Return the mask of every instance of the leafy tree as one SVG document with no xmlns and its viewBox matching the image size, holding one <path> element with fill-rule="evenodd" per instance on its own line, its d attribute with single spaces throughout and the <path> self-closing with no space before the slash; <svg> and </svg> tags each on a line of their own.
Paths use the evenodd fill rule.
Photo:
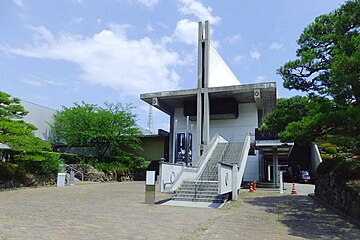
<svg viewBox="0 0 360 240">
<path fill-rule="evenodd" d="M 346 105 L 351 104 L 359 106 L 360 102 L 360 19 L 360 0 L 349 1 L 333 12 L 317 17 L 314 22 L 305 28 L 298 41 L 300 47 L 297 51 L 297 55 L 298 59 L 288 62 L 277 71 L 284 78 L 284 85 L 286 88 L 299 90 L 307 92 L 311 95 L 326 96 L 333 98 L 337 105 Z"/>
<path fill-rule="evenodd" d="M 28 113 L 20 103 L 20 99 L 11 97 L 11 95 L 0 91 L 0 143 L 6 144 L 10 146 L 14 154 L 15 152 L 15 158 L 25 160 L 45 160 L 39 153 L 44 150 L 47 151 L 51 150 L 51 145 L 45 142 L 39 138 L 34 135 L 34 131 L 37 130 L 35 126 L 24 121 L 23 119 Z"/>
<path fill-rule="evenodd" d="M 287 99 L 288 98 L 277 99 L 277 107 L 276 111 L 270 112 L 264 120 L 264 124 L 260 130 L 269 130 L 273 131 L 278 132 L 284 131 L 287 125 L 292 122 L 301 120 L 307 113 L 307 107 L 310 100 L 306 97 L 297 96 Z"/>
<path fill-rule="evenodd" d="M 139 136 L 142 134 L 136 126 L 136 116 L 130 111 L 134 108 L 130 105 L 124 107 L 120 104 L 105 103 L 105 108 L 95 105 L 82 102 L 82 104 L 75 103 L 74 106 L 69 108 L 65 107 L 54 115 L 55 123 L 51 126 L 54 133 L 54 141 L 66 143 L 69 147 L 73 146 L 91 148 L 95 156 L 101 160 L 108 154 L 120 156 L 133 156 L 141 149 Z"/>
<path fill-rule="evenodd" d="M 303 91 L 308 93 L 308 98 L 302 98 L 296 97 L 279 101 L 277 110 L 266 119 L 264 129 L 282 131 L 279 135 L 283 140 L 293 140 L 301 142 L 315 141 L 321 139 L 326 139 L 360 153 L 360 13 L 360 0 L 349 1 L 333 12 L 317 17 L 314 22 L 305 28 L 298 41 L 299 47 L 297 54 L 298 59 L 288 62 L 278 70 L 284 81 L 284 87 Z"/>
</svg>

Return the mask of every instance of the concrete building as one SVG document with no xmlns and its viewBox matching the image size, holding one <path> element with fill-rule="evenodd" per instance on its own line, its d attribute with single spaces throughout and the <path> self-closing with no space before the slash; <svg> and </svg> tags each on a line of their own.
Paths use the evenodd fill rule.
<svg viewBox="0 0 360 240">
<path fill-rule="evenodd" d="M 264 181 L 271 180 L 275 186 L 279 186 L 279 159 L 287 159 L 294 143 L 282 143 L 277 139 L 263 137 L 256 140 L 257 133 L 256 129 L 262 125 L 262 121 L 266 114 L 274 110 L 276 103 L 276 82 L 245 84 L 241 84 L 234 75 L 211 44 L 210 37 L 210 28 L 208 22 L 204 24 L 200 22 L 198 34 L 198 71 L 197 88 L 184 90 L 158 92 L 141 94 L 140 98 L 170 116 L 170 126 L 169 163 L 162 163 L 160 167 L 160 191 L 174 191 L 181 192 L 184 185 L 188 185 L 195 189 L 195 195 L 189 193 L 174 199 L 195 201 L 196 197 L 196 191 L 199 187 L 199 182 L 206 185 L 213 181 L 217 182 L 216 190 L 213 194 L 213 199 L 205 194 L 203 200 L 215 201 L 222 195 L 231 193 L 235 199 L 242 181 Z"/>
<path fill-rule="evenodd" d="M 56 112 L 56 110 L 36 104 L 23 100 L 22 99 L 20 104 L 26 109 L 24 110 L 28 111 L 28 114 L 24 117 L 24 121 L 25 121 L 34 125 L 38 128 L 35 132 L 35 136 L 40 138 L 46 141 L 50 140 L 51 133 L 51 129 L 49 124 L 53 124 L 54 123 L 54 119 L 53 117 Z"/>
</svg>

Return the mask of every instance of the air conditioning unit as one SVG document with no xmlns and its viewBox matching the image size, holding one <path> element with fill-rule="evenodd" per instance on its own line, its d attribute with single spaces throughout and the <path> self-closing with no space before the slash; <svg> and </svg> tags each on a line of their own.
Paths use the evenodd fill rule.
<svg viewBox="0 0 360 240">
<path fill-rule="evenodd" d="M 254 98 L 257 99 L 261 98 L 260 92 L 261 94 L 260 89 L 255 89 L 254 92 Z"/>
<path fill-rule="evenodd" d="M 152 105 L 155 106 L 159 106 L 158 98 L 152 98 Z"/>
</svg>

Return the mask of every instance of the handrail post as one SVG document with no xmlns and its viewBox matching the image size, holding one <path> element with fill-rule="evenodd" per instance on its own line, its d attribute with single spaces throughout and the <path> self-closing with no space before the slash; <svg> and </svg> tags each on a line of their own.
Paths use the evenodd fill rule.
<svg viewBox="0 0 360 240">
<path fill-rule="evenodd" d="M 235 162 L 235 164 L 233 164 L 232 169 L 232 200 L 237 200 L 238 198 L 238 188 L 237 184 L 238 180 L 237 181 L 238 170 L 238 166 Z"/>
</svg>

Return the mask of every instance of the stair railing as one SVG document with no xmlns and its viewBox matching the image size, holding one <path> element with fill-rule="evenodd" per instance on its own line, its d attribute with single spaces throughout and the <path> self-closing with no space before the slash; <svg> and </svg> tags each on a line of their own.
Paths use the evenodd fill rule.
<svg viewBox="0 0 360 240">
<path fill-rule="evenodd" d="M 69 168 L 70 168 L 70 170 L 75 172 L 76 173 L 80 173 L 81 175 L 81 181 L 84 181 L 84 173 L 81 171 L 67 164 L 64 165 Z"/>
<path fill-rule="evenodd" d="M 220 157 L 219 162 L 223 162 L 226 155 L 229 149 L 229 147 L 230 143 L 228 142 L 223 150 L 223 151 Z"/>
<path fill-rule="evenodd" d="M 237 162 L 239 166 L 239 164 L 242 162 L 240 162 L 245 154 L 245 150 L 249 151 L 248 147 L 246 146 L 249 145 L 250 147 L 250 135 L 248 132 L 245 137 L 243 146 L 241 152 L 240 157 L 239 157 Z"/>
</svg>

